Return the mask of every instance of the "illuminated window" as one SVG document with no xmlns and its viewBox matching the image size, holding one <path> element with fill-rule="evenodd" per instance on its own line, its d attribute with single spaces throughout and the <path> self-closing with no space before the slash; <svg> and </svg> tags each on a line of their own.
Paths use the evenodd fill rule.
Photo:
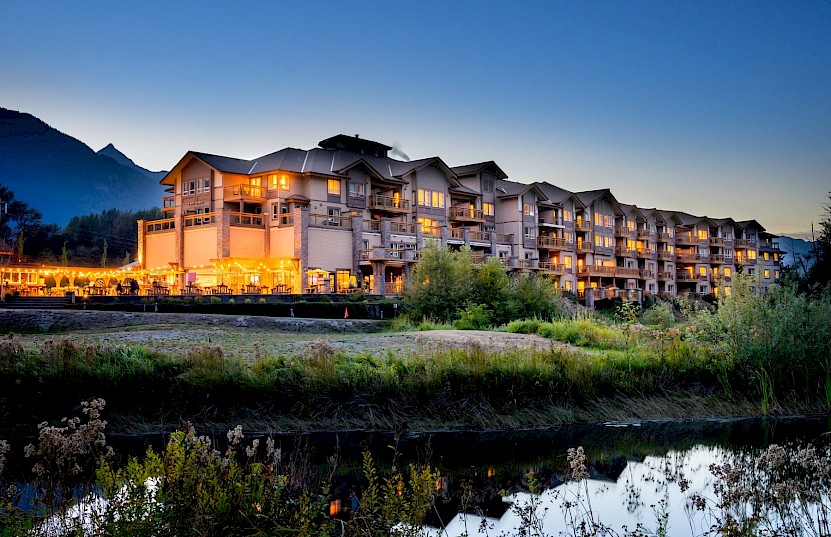
<svg viewBox="0 0 831 537">
<path fill-rule="evenodd" d="M 603 245 L 602 238 L 600 235 L 595 234 L 594 237 L 594 241 L 597 246 L 601 246 Z"/>
<path fill-rule="evenodd" d="M 432 206 L 438 208 L 445 208 L 445 194 L 442 192 L 433 191 L 432 194 Z"/>
<path fill-rule="evenodd" d="M 626 222 L 626 226 L 629 231 L 633 231 L 635 230 L 636 222 L 631 220 Z"/>
<path fill-rule="evenodd" d="M 602 215 L 598 213 L 594 213 L 594 224 L 597 226 L 601 226 L 602 224 Z"/>
<path fill-rule="evenodd" d="M 249 184 L 252 186 L 262 186 L 262 177 L 252 177 Z"/>
<path fill-rule="evenodd" d="M 612 237 L 608 236 L 604 237 L 604 246 L 608 248 L 613 248 L 614 246 L 614 238 Z"/>
<path fill-rule="evenodd" d="M 535 212 L 534 208 L 534 204 L 527 203 L 523 203 L 523 214 L 527 216 L 534 216 Z"/>
<path fill-rule="evenodd" d="M 570 256 L 564 256 L 563 258 L 563 262 L 566 268 L 569 269 L 572 267 L 572 257 Z"/>
<path fill-rule="evenodd" d="M 774 261 L 779 261 L 779 254 L 775 252 L 773 254 Z"/>
<path fill-rule="evenodd" d="M 437 220 L 423 217 L 418 217 L 417 222 L 421 227 L 423 233 L 428 234 L 434 233 L 438 234 L 438 229 L 439 224 Z"/>
<path fill-rule="evenodd" d="M 774 279 L 779 279 L 779 270 L 774 270 Z"/>
<path fill-rule="evenodd" d="M 723 269 L 723 273 L 725 277 L 730 277 L 732 274 L 732 269 L 729 267 L 724 267 Z"/>
<path fill-rule="evenodd" d="M 756 251 L 754 250 L 748 250 L 747 253 L 747 258 L 753 260 L 755 260 L 757 256 Z"/>
<path fill-rule="evenodd" d="M 563 219 L 564 221 L 569 222 L 573 220 L 572 211 L 570 210 L 563 210 Z"/>
<path fill-rule="evenodd" d="M 725 297 L 726 296 L 731 296 L 732 292 L 732 288 L 728 286 L 724 288 Z"/>
<path fill-rule="evenodd" d="M 764 252 L 763 255 L 764 261 L 768 261 L 770 260 L 770 256 L 769 252 Z"/>
<path fill-rule="evenodd" d="M 764 272 L 764 279 L 770 279 L 770 271 L 769 269 L 765 269 Z"/>
<path fill-rule="evenodd" d="M 699 275 L 704 276 L 706 276 L 707 272 L 707 268 L 703 266 L 700 266 L 699 269 Z"/>
<path fill-rule="evenodd" d="M 272 174 L 268 176 L 268 189 L 288 189 L 288 176 L 283 174 Z"/>
<path fill-rule="evenodd" d="M 486 202 L 484 203 L 483 204 L 483 212 L 484 216 L 494 216 L 494 204 Z"/>
<path fill-rule="evenodd" d="M 341 193 L 341 181 L 338 179 L 329 179 L 327 183 L 327 194 L 332 195 L 339 196 Z"/>
<path fill-rule="evenodd" d="M 611 228 L 614 227 L 614 220 L 612 215 L 604 215 L 603 218 L 605 227 Z"/>
<path fill-rule="evenodd" d="M 699 229 L 697 233 L 699 239 L 703 240 L 708 238 L 708 231 L 705 229 Z"/>
</svg>

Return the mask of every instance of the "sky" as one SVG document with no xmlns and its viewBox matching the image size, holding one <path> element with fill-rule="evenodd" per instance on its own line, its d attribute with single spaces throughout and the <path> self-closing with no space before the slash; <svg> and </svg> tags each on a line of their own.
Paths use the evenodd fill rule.
<svg viewBox="0 0 831 537">
<path fill-rule="evenodd" d="M 572 191 L 609 188 L 620 202 L 738 220 L 754 218 L 773 233 L 803 236 L 819 221 L 831 190 L 831 0 L 776 1 L 588 1 L 250 2 L 59 2 L 0 0 L 0 106 L 30 113 L 97 150 L 111 143 L 145 169 L 171 169 L 188 149 L 247 159 L 288 147 L 308 149 L 334 134 L 355 134 L 396 147 L 413 159 L 439 155 L 450 166 L 493 160 L 516 182 L 547 181 Z"/>
</svg>

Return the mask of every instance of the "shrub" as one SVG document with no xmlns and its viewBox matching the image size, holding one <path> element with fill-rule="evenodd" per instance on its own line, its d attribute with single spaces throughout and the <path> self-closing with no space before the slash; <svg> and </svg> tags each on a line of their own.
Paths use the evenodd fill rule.
<svg viewBox="0 0 831 537">
<path fill-rule="evenodd" d="M 259 304 L 266 304 L 267 302 L 268 301 L 264 298 L 260 298 L 258 301 Z"/>
<path fill-rule="evenodd" d="M 246 298 L 244 301 L 245 304 L 251 304 L 253 303 L 251 299 L 250 298 Z"/>
<path fill-rule="evenodd" d="M 648 326 L 653 326 L 663 328 L 670 328 L 675 322 L 675 316 L 672 307 L 669 303 L 657 303 L 642 313 L 641 323 Z"/>
<path fill-rule="evenodd" d="M 210 298 L 210 304 L 219 304 L 221 303 L 221 299 L 218 297 L 214 296 Z"/>
<path fill-rule="evenodd" d="M 470 306 L 459 314 L 459 319 L 453 322 L 454 328 L 461 330 L 479 330 L 489 328 L 494 313 L 486 309 L 483 303 L 478 305 Z"/>
</svg>

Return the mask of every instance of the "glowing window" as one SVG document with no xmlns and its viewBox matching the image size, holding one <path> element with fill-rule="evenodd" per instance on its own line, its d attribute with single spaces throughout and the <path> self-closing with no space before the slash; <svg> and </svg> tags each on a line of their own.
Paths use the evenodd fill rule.
<svg viewBox="0 0 831 537">
<path fill-rule="evenodd" d="M 335 195 L 339 196 L 341 193 L 341 181 L 338 179 L 329 179 L 327 183 L 327 193 L 330 195 Z"/>
</svg>

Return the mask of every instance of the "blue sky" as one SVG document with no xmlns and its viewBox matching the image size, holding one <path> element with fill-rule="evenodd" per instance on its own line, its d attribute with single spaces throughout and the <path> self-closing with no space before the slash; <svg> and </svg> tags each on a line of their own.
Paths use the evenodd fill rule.
<svg viewBox="0 0 831 537">
<path fill-rule="evenodd" d="M 169 169 L 190 149 L 249 159 L 287 146 L 309 148 L 335 133 L 352 134 L 398 146 L 412 158 L 440 155 L 451 166 L 494 159 L 514 181 L 546 180 L 573 191 L 609 187 L 620 201 L 717 217 L 755 218 L 774 233 L 803 234 L 817 221 L 831 185 L 831 2 L 697 2 L 235 2 L 21 2 L 0 0 L 0 106 L 30 113 L 98 150 L 110 142 L 147 169 Z"/>
</svg>

